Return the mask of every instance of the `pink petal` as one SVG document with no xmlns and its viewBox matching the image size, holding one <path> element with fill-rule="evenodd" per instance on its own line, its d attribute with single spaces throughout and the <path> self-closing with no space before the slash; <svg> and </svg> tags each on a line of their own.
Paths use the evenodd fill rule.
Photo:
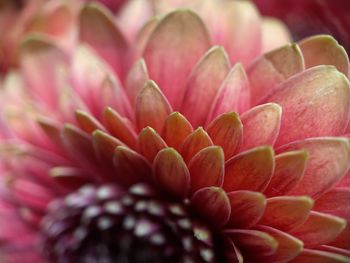
<svg viewBox="0 0 350 263">
<path fill-rule="evenodd" d="M 209 49 L 210 44 L 210 40 L 206 30 L 205 26 L 199 17 L 191 11 L 187 10 L 177 10 L 166 15 L 159 23 L 151 34 L 145 47 L 143 56 L 149 69 L 150 78 L 155 80 L 159 85 L 168 99 L 175 109 L 179 108 L 185 92 L 185 86 L 186 80 L 189 75 L 191 70 L 205 51 Z"/>
<path fill-rule="evenodd" d="M 224 170 L 224 155 L 223 151 L 221 147 L 215 146 L 210 146 L 205 148 L 200 151 L 194 156 L 190 162 L 188 167 L 190 172 L 191 182 L 191 192 L 194 192 L 201 188 L 213 186 L 221 187 L 223 182 Z"/>
<path fill-rule="evenodd" d="M 151 81 L 148 81 L 138 95 L 136 100 L 135 109 L 135 117 L 137 125 L 139 130 L 147 126 L 154 128 L 159 134 L 163 128 L 164 122 L 167 117 L 172 111 L 171 107 L 167 100 L 157 86 L 155 82 Z"/>
<path fill-rule="evenodd" d="M 283 196 L 279 197 L 275 197 L 267 199 L 266 209 L 262 218 L 258 224 L 267 225 L 276 228 L 280 230 L 287 231 L 299 226 L 304 223 L 307 219 L 309 215 L 314 203 L 312 199 L 306 196 L 295 197 L 291 196 Z"/>
<path fill-rule="evenodd" d="M 84 6 L 80 14 L 80 40 L 87 43 L 94 48 L 101 57 L 106 61 L 107 61 L 120 77 L 124 77 L 125 73 L 125 66 L 121 63 L 124 59 L 125 53 L 127 50 L 127 43 L 123 36 L 113 21 L 112 15 L 102 6 L 95 4 L 90 4 Z"/>
<path fill-rule="evenodd" d="M 153 173 L 156 183 L 160 185 L 164 191 L 174 196 L 181 198 L 185 198 L 187 195 L 190 188 L 190 175 L 187 167 L 184 161 L 181 156 L 177 151 L 172 148 L 165 148 L 158 153 L 154 160 L 153 167 Z"/>
<path fill-rule="evenodd" d="M 350 260 L 350 258 L 346 257 L 333 253 L 316 250 L 308 249 L 304 249 L 300 255 L 292 260 L 291 263 L 306 263 L 304 262 L 311 263 L 348 263 Z"/>
<path fill-rule="evenodd" d="M 263 215 L 265 209 L 266 201 L 264 195 L 258 192 L 247 191 L 241 190 L 243 191 L 235 191 L 228 193 L 228 197 L 230 201 L 231 211 L 231 216 L 229 221 L 228 226 L 232 228 L 249 228 L 256 224 L 260 220 Z"/>
<path fill-rule="evenodd" d="M 267 196 L 277 196 L 286 194 L 290 190 L 296 186 L 302 178 L 304 174 L 307 163 L 308 155 L 304 149 L 300 151 L 292 151 L 283 153 L 276 156 L 275 161 L 275 170 L 271 180 L 267 188 L 264 193 Z"/>
<path fill-rule="evenodd" d="M 340 45 L 338 43 L 332 36 L 328 35 L 317 35 L 301 40 L 299 43 L 305 62 L 306 67 L 308 68 L 319 65 L 334 65 L 339 71 L 343 73 L 347 76 L 349 75 L 349 59 L 345 49 Z"/>
<path fill-rule="evenodd" d="M 261 231 L 253 230 L 246 230 L 236 229 L 232 230 L 228 229 L 223 232 L 232 239 L 240 250 L 241 250 L 243 254 L 259 256 L 266 255 L 271 255 L 277 250 L 278 246 L 278 242 L 271 235 Z"/>
<path fill-rule="evenodd" d="M 225 159 L 231 158 L 237 151 L 242 141 L 242 124 L 239 118 L 239 116 L 235 113 L 234 112 L 223 114 L 219 116 L 208 125 L 207 131 L 213 141 L 214 144 L 222 147 L 224 151 L 225 155 Z"/>
<path fill-rule="evenodd" d="M 322 213 L 312 211 L 309 216 L 305 223 L 297 227 L 290 232 L 292 235 L 300 239 L 304 242 L 305 247 L 310 248 L 329 243 L 333 240 L 344 230 L 346 225 L 346 221 L 342 218 Z"/>
<path fill-rule="evenodd" d="M 243 126 L 243 141 L 242 145 L 240 149 L 241 151 L 260 146 L 261 145 L 274 145 L 275 142 L 279 133 L 281 120 L 282 110 L 280 106 L 276 104 L 272 103 L 261 105 L 255 107 L 244 113 L 241 117 L 242 122 Z"/>
<path fill-rule="evenodd" d="M 178 112 L 174 112 L 169 115 L 165 121 L 162 133 L 162 138 L 164 139 L 168 146 L 175 148 L 178 151 L 180 151 L 182 145 L 185 140 L 193 131 L 193 129 L 191 125 L 183 115 L 182 115 Z"/>
<path fill-rule="evenodd" d="M 114 165 L 115 169 L 118 173 L 119 180 L 123 183 L 129 186 L 143 181 L 149 182 L 151 179 L 151 166 L 149 162 L 141 155 L 124 146 L 118 146 L 115 151 L 114 158 L 113 157 Z"/>
<path fill-rule="evenodd" d="M 126 118 L 121 117 L 118 113 L 111 108 L 106 108 L 104 112 L 104 122 L 107 129 L 108 129 L 110 133 L 121 141 L 122 141 L 129 146 L 135 149 L 136 147 L 136 140 L 137 136 L 134 130 L 131 126 L 131 125 Z"/>
<path fill-rule="evenodd" d="M 350 145 L 348 140 L 344 138 L 314 138 L 296 142 L 286 145 L 276 151 L 279 152 L 302 149 L 308 151 L 309 156 L 303 178 L 299 182 L 292 190 L 287 193 L 290 195 L 308 195 L 316 199 L 333 187 L 345 174 L 348 170 L 350 162 Z"/>
<path fill-rule="evenodd" d="M 247 72 L 249 79 L 251 90 L 251 95 L 252 105 L 256 105 L 268 95 L 275 91 L 278 85 L 290 77 L 304 70 L 304 61 L 299 47 L 295 44 L 287 44 L 287 45 L 271 51 L 265 54 L 259 58 L 249 67 Z"/>
<path fill-rule="evenodd" d="M 198 63 L 191 73 L 187 82 L 186 90 L 183 102 L 181 108 L 181 112 L 184 114 L 194 127 L 198 127 L 200 125 L 204 125 L 206 120 L 208 111 L 219 88 L 222 82 L 229 71 L 230 65 L 225 50 L 221 47 L 214 47 L 210 49 Z"/>
<path fill-rule="evenodd" d="M 335 136 L 343 134 L 347 126 L 349 118 L 350 98 L 350 84 L 346 77 L 333 67 L 327 66 L 320 66 L 310 69 L 289 79 L 281 84 L 276 92 L 266 99 L 266 101 L 278 103 L 283 108 L 281 128 L 276 145 L 286 144 L 293 141 L 310 137 L 331 136 Z"/>
<path fill-rule="evenodd" d="M 205 220 L 211 224 L 216 228 L 223 227 L 227 222 L 230 216 L 231 211 L 229 201 L 227 196 L 225 192 L 222 188 L 216 187 L 207 187 L 201 189 L 194 193 L 191 199 L 191 204 L 196 211 L 203 217 L 203 220 Z"/>
<path fill-rule="evenodd" d="M 145 84 L 149 79 L 147 69 L 147 67 L 143 59 L 139 59 L 133 66 L 130 70 L 127 76 L 126 80 L 125 89 L 128 96 L 130 100 L 132 106 L 134 106 L 136 101 L 137 96 L 144 86 Z"/>
<path fill-rule="evenodd" d="M 348 219 L 350 219 L 350 209 L 349 205 L 350 197 L 350 189 L 348 188 L 334 188 L 329 191 L 323 195 L 318 199 L 317 200 L 313 209 L 313 210 L 331 214 L 334 215 Z"/>
<path fill-rule="evenodd" d="M 104 130 L 104 128 L 100 122 L 94 118 L 95 117 L 86 112 L 79 110 L 78 109 L 75 113 L 76 119 L 80 128 L 86 132 L 88 133 L 92 133 L 93 131 L 97 129 Z"/>
<path fill-rule="evenodd" d="M 249 85 L 248 80 L 243 67 L 239 64 L 236 64 L 230 71 L 220 87 L 214 100 L 209 112 L 208 116 L 207 123 L 218 116 L 223 113 L 234 111 L 239 113 L 243 112 L 249 108 L 250 104 L 250 96 Z"/>
<path fill-rule="evenodd" d="M 160 150 L 167 147 L 166 143 L 163 140 L 155 130 L 150 127 L 145 127 L 140 133 L 138 137 L 138 147 L 139 151 L 146 159 L 152 163 L 155 157 Z"/>
<path fill-rule="evenodd" d="M 260 226 L 256 226 L 255 229 L 262 231 L 272 236 L 278 243 L 278 247 L 274 254 L 260 258 L 258 258 L 259 261 L 272 263 L 273 262 L 288 262 L 294 258 L 302 252 L 303 248 L 303 242 L 292 236 L 286 233 L 268 226 Z"/>
<path fill-rule="evenodd" d="M 209 136 L 206 132 L 202 127 L 199 127 L 188 136 L 187 137 L 184 142 L 182 146 L 181 153 L 186 163 L 188 164 L 194 155 L 206 147 L 214 145 L 213 144 L 213 143 Z"/>
<path fill-rule="evenodd" d="M 271 147 L 259 147 L 248 151 L 235 156 L 226 162 L 225 169 L 225 176 L 224 181 L 223 188 L 228 192 L 236 190 L 240 190 L 263 191 L 266 187 L 269 182 L 273 172 L 274 168 L 274 153 Z"/>
</svg>

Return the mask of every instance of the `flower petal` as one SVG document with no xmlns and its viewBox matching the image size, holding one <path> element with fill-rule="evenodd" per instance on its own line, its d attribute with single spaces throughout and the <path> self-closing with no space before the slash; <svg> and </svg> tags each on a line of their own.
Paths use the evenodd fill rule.
<svg viewBox="0 0 350 263">
<path fill-rule="evenodd" d="M 226 75 L 228 74 L 230 66 L 227 55 L 224 49 L 216 46 L 210 49 L 198 63 L 191 73 L 187 82 L 186 90 L 183 103 L 182 102 L 181 110 L 194 127 L 205 124 L 207 113 L 220 86 Z"/>
<path fill-rule="evenodd" d="M 188 167 L 190 172 L 191 180 L 191 192 L 194 192 L 203 187 L 216 186 L 221 187 L 223 182 L 224 170 L 224 154 L 222 148 L 218 146 L 210 146 L 205 148 L 200 151 L 194 156 L 190 162 Z"/>
<path fill-rule="evenodd" d="M 273 172 L 274 168 L 274 153 L 271 147 L 266 146 L 262 147 L 259 147 L 242 153 L 232 158 L 226 162 L 225 169 L 225 176 L 224 181 L 223 188 L 228 192 L 236 190 L 240 190 L 263 191 L 269 182 Z"/>
<path fill-rule="evenodd" d="M 153 167 L 153 175 L 156 183 L 160 185 L 161 189 L 172 195 L 176 197 L 182 198 L 186 197 L 190 188 L 190 175 L 187 167 L 184 161 L 181 156 L 177 151 L 172 148 L 166 148 L 158 152 L 158 153 L 154 160 Z"/>
<path fill-rule="evenodd" d="M 304 223 L 307 219 L 314 203 L 312 199 L 306 196 L 292 197 L 294 196 L 281 196 L 267 199 L 266 209 L 262 218 L 258 224 L 266 225 L 285 231 L 290 230 Z"/>
<path fill-rule="evenodd" d="M 349 257 L 345 257 L 337 254 L 323 251 L 308 249 L 304 249 L 299 256 L 298 256 L 291 261 L 289 262 L 294 263 L 306 263 L 304 262 L 313 263 L 349 263 L 350 259 Z"/>
<path fill-rule="evenodd" d="M 79 110 L 78 109 L 75 113 L 76 119 L 80 128 L 86 132 L 88 133 L 92 133 L 95 129 L 104 130 L 104 128 L 100 122 L 91 115 L 89 113 Z"/>
<path fill-rule="evenodd" d="M 188 136 L 187 137 L 184 142 L 182 146 L 181 153 L 186 163 L 188 164 L 194 155 L 204 148 L 213 145 L 213 143 L 209 136 L 206 132 L 202 127 L 199 127 Z"/>
<path fill-rule="evenodd" d="M 129 123 L 127 119 L 122 117 L 115 111 L 111 108 L 107 107 L 104 112 L 104 122 L 106 127 L 112 135 L 119 139 L 132 148 L 136 149 L 136 140 L 137 136 L 134 130 Z"/>
<path fill-rule="evenodd" d="M 289 44 L 269 52 L 258 59 L 249 67 L 247 72 L 250 84 L 252 105 L 257 105 L 260 101 L 273 92 L 280 83 L 292 76 L 304 70 L 304 60 L 300 48 L 295 44 Z"/>
<path fill-rule="evenodd" d="M 334 65 L 339 71 L 343 73 L 347 76 L 349 75 L 349 59 L 345 50 L 332 36 L 328 35 L 317 35 L 301 40 L 299 43 L 305 62 L 306 67 L 308 68 L 319 65 Z"/>
<path fill-rule="evenodd" d="M 349 205 L 350 197 L 350 189 L 348 188 L 334 188 L 329 191 L 323 195 L 318 199 L 317 200 L 313 209 L 313 210 L 331 214 L 334 215 L 348 219 L 350 219 L 350 209 Z"/>
<path fill-rule="evenodd" d="M 290 195 L 308 195 L 315 199 L 319 198 L 323 194 L 333 187 L 345 174 L 348 171 L 350 162 L 350 142 L 345 138 L 314 138 L 295 142 L 284 146 L 276 151 L 279 152 L 302 149 L 307 151 L 309 156 L 304 175 L 297 185 L 292 190 L 287 193 Z"/>
<path fill-rule="evenodd" d="M 304 174 L 305 169 L 307 164 L 308 154 L 304 149 L 300 151 L 293 151 L 287 152 L 280 154 L 275 157 L 275 168 L 274 173 L 270 182 L 267 188 L 264 193 L 267 197 L 283 195 L 296 186 L 301 179 Z"/>
<path fill-rule="evenodd" d="M 213 141 L 214 144 L 222 147 L 224 151 L 225 155 L 225 159 L 231 158 L 237 151 L 242 141 L 242 124 L 239 117 L 236 113 L 230 112 L 231 113 L 226 113 L 219 116 L 208 125 L 207 131 Z"/>
<path fill-rule="evenodd" d="M 335 136 L 343 134 L 348 124 L 350 103 L 350 84 L 346 77 L 332 66 L 320 66 L 310 69 L 289 79 L 281 84 L 276 92 L 266 99 L 267 102 L 277 102 L 283 109 L 281 126 L 279 136 L 276 144 L 279 145 L 288 143 L 293 141 L 311 137 L 330 136 Z M 322 116 L 322 118 L 315 118 L 315 116 Z"/>
<path fill-rule="evenodd" d="M 264 256 L 263 258 L 259 258 L 258 261 L 271 263 L 276 262 L 288 262 L 294 258 L 302 252 L 303 248 L 303 242 L 292 236 L 286 233 L 272 227 L 259 225 L 254 228 L 257 230 L 259 230 L 269 234 L 278 242 L 278 247 L 275 253 L 269 256 Z"/>
<path fill-rule="evenodd" d="M 197 14 L 188 10 L 177 10 L 166 15 L 158 24 L 150 36 L 144 50 L 143 56 L 149 69 L 150 78 L 155 80 L 159 85 L 168 99 L 175 109 L 179 108 L 185 92 L 185 86 L 186 80 L 191 70 L 200 58 L 209 48 L 210 44 L 210 40 L 205 26 Z M 184 58 L 186 58 L 184 63 Z"/>
<path fill-rule="evenodd" d="M 144 60 L 143 59 L 139 59 L 133 66 L 130 70 L 128 74 L 126 79 L 125 90 L 130 100 L 132 106 L 134 106 L 136 101 L 137 96 L 144 86 L 145 84 L 149 79 L 147 69 L 147 67 Z"/>
<path fill-rule="evenodd" d="M 212 224 L 215 228 L 219 228 L 224 226 L 227 222 L 230 216 L 231 211 L 229 201 L 227 196 L 225 192 L 222 188 L 218 187 L 206 187 L 199 190 L 194 193 L 191 199 L 191 204 L 196 211 L 203 216 L 203 219 Z"/>
<path fill-rule="evenodd" d="M 281 21 L 277 19 L 270 17 L 264 17 L 262 21 L 262 53 L 264 53 L 280 47 L 292 41 L 292 37 L 286 25 Z"/>
<path fill-rule="evenodd" d="M 275 142 L 279 133 L 282 111 L 281 107 L 277 104 L 271 103 L 260 105 L 255 107 L 244 113 L 241 117 L 244 132 L 243 133 L 243 141 L 242 145 L 240 149 L 241 151 L 260 146 L 261 145 L 274 145 Z M 256 131 L 259 130 L 259 132 Z"/>
<path fill-rule="evenodd" d="M 117 146 L 114 155 L 113 161 L 116 172 L 117 170 L 119 180 L 128 186 L 144 181 L 149 182 L 151 179 L 151 166 L 149 162 L 142 156 L 136 152 L 133 151 L 127 147 L 121 146 Z"/>
<path fill-rule="evenodd" d="M 169 115 L 165 121 L 162 133 L 162 138 L 164 139 L 168 146 L 175 148 L 178 151 L 180 151 L 182 145 L 185 140 L 193 131 L 193 129 L 191 125 L 187 120 L 182 114 L 178 112 L 174 112 Z"/>
<path fill-rule="evenodd" d="M 136 100 L 135 109 L 136 122 L 139 130 L 147 126 L 154 128 L 159 134 L 163 128 L 164 122 L 167 117 L 172 111 L 171 107 L 167 100 L 157 86 L 155 82 L 151 81 L 147 81 L 145 85 L 138 95 Z"/>
<path fill-rule="evenodd" d="M 87 43 L 94 48 L 99 55 L 106 61 L 107 61 L 116 72 L 118 76 L 123 77 L 125 74 L 125 69 L 121 63 L 124 59 L 123 58 L 127 49 L 127 44 L 122 34 L 113 21 L 112 15 L 100 5 L 94 4 L 89 4 L 84 6 L 80 14 L 80 40 Z"/>
<path fill-rule="evenodd" d="M 155 157 L 160 150 L 167 147 L 166 143 L 163 140 L 155 130 L 150 127 L 145 127 L 140 133 L 138 137 L 138 148 L 140 153 L 147 159 L 152 163 Z"/>
<path fill-rule="evenodd" d="M 250 104 L 250 96 L 249 85 L 247 77 L 243 67 L 239 64 L 236 64 L 230 71 L 220 87 L 214 100 L 208 115 L 207 123 L 221 114 L 227 112 L 234 111 L 239 113 L 243 112 L 249 108 Z"/>
<path fill-rule="evenodd" d="M 236 229 L 232 230 L 224 230 L 224 233 L 231 238 L 242 252 L 244 254 L 250 255 L 254 254 L 255 256 L 262 255 L 271 255 L 277 250 L 278 246 L 278 242 L 271 235 L 261 231 L 253 230 L 246 230 Z"/>
<path fill-rule="evenodd" d="M 243 191 L 235 191 L 228 193 L 228 197 L 230 201 L 231 209 L 231 215 L 230 219 L 228 223 L 228 227 L 235 228 L 249 228 L 256 224 L 260 220 L 263 215 L 265 209 L 266 201 L 264 195 L 259 192 L 255 192 L 242 190 Z"/>
<path fill-rule="evenodd" d="M 306 248 L 311 248 L 316 247 L 320 245 L 327 244 L 333 240 L 343 231 L 346 226 L 346 221 L 342 218 L 322 213 L 312 211 L 304 224 L 301 225 L 290 231 L 291 234 L 304 242 Z"/>
</svg>

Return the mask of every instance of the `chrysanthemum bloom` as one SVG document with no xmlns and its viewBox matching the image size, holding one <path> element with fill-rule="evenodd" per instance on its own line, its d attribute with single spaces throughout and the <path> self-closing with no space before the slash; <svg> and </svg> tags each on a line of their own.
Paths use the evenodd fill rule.
<svg viewBox="0 0 350 263">
<path fill-rule="evenodd" d="M 37 37 L 27 38 L 21 46 L 19 70 L 8 74 L 1 91 L 1 130 L 0 259 L 6 262 L 244 262 L 349 262 L 350 227 L 346 225 L 350 217 L 349 204 L 350 195 L 348 170 L 350 162 L 350 145 L 346 135 L 349 131 L 350 88 L 348 79 L 349 63 L 347 55 L 331 36 L 317 36 L 295 44 L 288 44 L 262 55 L 262 51 L 285 40 L 287 35 L 279 23 L 262 23 L 254 7 L 249 2 L 201 1 L 192 6 L 203 18 L 193 11 L 183 9 L 150 19 L 135 36 L 138 21 L 130 19 L 130 32 L 125 38 L 107 11 L 96 5 L 86 5 L 79 15 L 79 36 L 82 43 L 70 57 L 53 43 Z M 129 12 L 134 5 L 130 4 L 124 13 Z"/>
</svg>

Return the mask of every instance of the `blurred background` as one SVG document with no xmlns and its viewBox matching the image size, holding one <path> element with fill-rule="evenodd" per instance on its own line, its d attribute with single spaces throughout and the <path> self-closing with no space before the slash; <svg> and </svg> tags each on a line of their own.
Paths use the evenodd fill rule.
<svg viewBox="0 0 350 263">
<path fill-rule="evenodd" d="M 278 17 L 286 23 L 292 32 L 294 39 L 298 40 L 304 37 L 316 34 L 331 34 L 346 48 L 349 53 L 350 49 L 350 0 L 253 0 L 261 11 L 262 15 Z"/>
</svg>

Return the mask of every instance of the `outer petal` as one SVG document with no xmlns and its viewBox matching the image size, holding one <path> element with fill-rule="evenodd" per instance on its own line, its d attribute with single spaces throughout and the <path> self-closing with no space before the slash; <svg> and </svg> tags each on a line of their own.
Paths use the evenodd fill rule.
<svg viewBox="0 0 350 263">
<path fill-rule="evenodd" d="M 295 187 L 302 178 L 304 174 L 307 163 L 308 155 L 304 149 L 300 151 L 295 151 L 287 152 L 277 155 L 275 159 L 275 170 L 271 180 L 264 194 L 268 196 L 277 196 L 286 194 L 290 190 Z"/>
<path fill-rule="evenodd" d="M 216 228 L 219 228 L 225 225 L 229 218 L 230 217 L 231 209 L 228 198 L 224 190 L 218 187 L 207 187 L 201 189 L 194 193 L 191 199 L 191 204 L 203 217 L 206 220 L 210 223 Z"/>
<path fill-rule="evenodd" d="M 181 198 L 185 198 L 187 195 L 190 188 L 190 175 L 187 167 L 184 161 L 181 156 L 177 151 L 172 148 L 165 148 L 159 152 L 155 158 L 153 165 L 153 172 L 154 178 L 157 184 L 161 186 L 163 190 L 172 195 Z"/>
<path fill-rule="evenodd" d="M 179 108 L 183 98 L 185 90 L 185 82 L 192 68 L 203 54 L 209 48 L 210 42 L 205 26 L 199 17 L 191 11 L 187 10 L 177 10 L 165 16 L 159 23 L 151 34 L 144 50 L 144 57 L 149 70 L 150 78 L 155 80 L 159 85 L 168 99 L 175 109 Z"/>
<path fill-rule="evenodd" d="M 348 140 L 344 138 L 316 138 L 295 142 L 278 149 L 277 152 L 282 152 L 292 150 L 303 149 L 307 151 L 309 155 L 309 157 L 304 175 L 301 181 L 287 194 L 294 195 L 308 195 L 316 199 L 334 186 L 345 174 L 348 171 L 350 162 L 350 145 Z"/>
<path fill-rule="evenodd" d="M 272 103 L 267 103 L 269 104 L 260 105 L 251 109 L 243 114 L 241 118 L 243 125 L 243 141 L 242 145 L 240 149 L 241 151 L 260 146 L 261 145 L 273 145 L 277 138 L 279 132 L 281 120 L 282 110 L 280 106 L 276 104 Z"/>
<path fill-rule="evenodd" d="M 319 35 L 307 38 L 299 42 L 300 47 L 302 51 L 305 60 L 305 64 L 307 68 L 319 65 L 333 65 L 341 72 L 348 76 L 349 74 L 349 59 L 345 50 L 342 46 L 340 46 L 336 40 L 332 36 L 326 35 Z"/>
<path fill-rule="evenodd" d="M 337 254 L 323 251 L 308 249 L 304 249 L 302 253 L 297 257 L 290 262 L 293 263 L 306 263 L 304 262 L 313 263 L 349 263 L 350 259 L 349 257 L 345 257 Z"/>
<path fill-rule="evenodd" d="M 277 91 L 265 100 L 278 103 L 283 108 L 281 128 L 276 145 L 280 145 L 293 141 L 310 137 L 331 136 L 335 136 L 343 134 L 348 124 L 349 119 L 350 97 L 350 86 L 349 82 L 345 76 L 337 71 L 334 67 L 326 66 L 319 66 L 308 70 L 291 78 L 287 81 L 281 84 Z"/>
<path fill-rule="evenodd" d="M 221 47 L 213 47 L 208 51 L 193 70 L 188 80 L 185 93 L 184 100 L 181 107 L 183 113 L 194 127 L 205 124 L 207 113 L 220 86 L 226 75 L 228 74 L 230 66 L 225 50 Z"/>
<path fill-rule="evenodd" d="M 311 248 L 328 243 L 335 239 L 344 229 L 346 225 L 346 221 L 343 219 L 338 217 L 317 212 L 311 212 L 310 215 L 304 224 L 290 231 L 292 235 L 300 239 L 305 243 L 305 247 Z"/>
<path fill-rule="evenodd" d="M 101 57 L 105 59 L 115 70 L 119 77 L 123 77 L 125 73 L 125 69 L 122 64 L 127 47 L 126 41 L 121 33 L 114 23 L 110 15 L 107 10 L 103 9 L 103 7 L 95 4 L 91 4 L 85 6 L 82 10 L 80 16 L 80 39 L 93 47 Z"/>
<path fill-rule="evenodd" d="M 147 67 L 144 60 L 143 59 L 139 59 L 133 66 L 130 70 L 127 76 L 126 80 L 125 89 L 128 96 L 130 100 L 132 107 L 135 104 L 137 96 L 144 86 L 147 81 L 149 80 L 147 69 Z"/>
<path fill-rule="evenodd" d="M 290 77 L 304 70 L 304 61 L 299 47 L 295 44 L 288 44 L 275 50 L 271 51 L 258 59 L 250 66 L 247 72 L 251 86 L 251 97 L 252 105 L 256 105 L 269 94 L 276 90 L 278 85 Z"/>
<path fill-rule="evenodd" d="M 259 147 L 242 153 L 232 158 L 226 162 L 225 169 L 225 176 L 224 181 L 223 188 L 228 192 L 236 190 L 245 190 L 260 191 L 264 190 L 270 180 L 274 169 L 274 153 L 271 147 Z"/>
<path fill-rule="evenodd" d="M 272 236 L 278 243 L 278 247 L 275 253 L 269 256 L 256 259 L 260 262 L 266 262 L 270 263 L 275 262 L 288 262 L 294 258 L 302 252 L 303 248 L 303 242 L 292 236 L 288 234 L 274 228 L 266 226 L 256 226 L 255 229 L 265 232 Z"/>
<path fill-rule="evenodd" d="M 285 45 L 287 43 L 291 42 L 292 38 L 288 29 L 286 25 L 281 21 L 277 19 L 269 17 L 264 17 L 262 23 L 262 53 L 264 53 Z"/>
<path fill-rule="evenodd" d="M 282 197 L 275 197 L 267 199 L 267 203 L 265 212 L 262 219 L 260 220 L 259 224 L 266 225 L 285 231 L 292 229 L 304 223 L 307 219 L 309 215 L 313 205 L 313 200 L 306 196 L 295 197 L 289 196 L 284 196 Z"/>
</svg>

